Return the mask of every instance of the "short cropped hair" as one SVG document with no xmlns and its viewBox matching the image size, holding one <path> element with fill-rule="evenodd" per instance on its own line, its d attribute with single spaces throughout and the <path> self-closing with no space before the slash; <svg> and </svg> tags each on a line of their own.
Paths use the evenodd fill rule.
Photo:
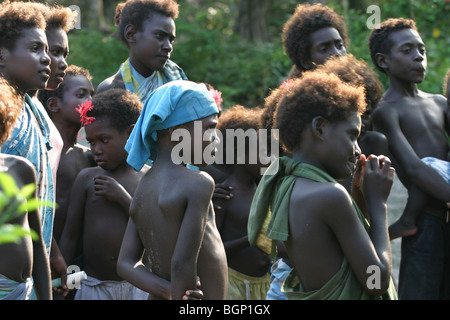
<svg viewBox="0 0 450 320">
<path fill-rule="evenodd" d="M 331 122 L 337 122 L 346 120 L 352 113 L 357 112 L 361 115 L 365 112 L 366 107 L 363 88 L 350 85 L 343 82 L 334 74 L 328 74 L 312 71 L 306 73 L 300 78 L 296 79 L 287 87 L 283 91 L 284 94 L 279 103 L 276 110 L 274 127 L 279 129 L 280 141 L 287 150 L 292 151 L 300 146 L 300 137 L 303 132 L 315 117 L 320 116 Z"/>
<path fill-rule="evenodd" d="M 406 29 L 412 29 L 418 31 L 415 21 L 411 19 L 399 18 L 391 18 L 384 21 L 378 26 L 372 29 L 369 39 L 369 47 L 372 60 L 374 64 L 381 72 L 385 73 L 385 70 L 379 66 L 376 59 L 376 55 L 379 53 L 386 54 L 390 54 L 393 44 L 390 40 L 390 36 L 392 33 Z"/>
<path fill-rule="evenodd" d="M 153 14 L 156 13 L 162 14 L 175 20 L 179 14 L 179 4 L 174 0 L 130 0 L 120 3 L 116 7 L 116 14 L 114 20 L 118 28 L 120 38 L 128 47 L 128 43 L 125 38 L 124 33 L 126 26 L 132 24 L 139 31 L 143 31 L 143 25 L 146 20 L 151 19 Z"/>
<path fill-rule="evenodd" d="M 132 125 L 136 123 L 142 110 L 143 105 L 137 95 L 127 90 L 116 88 L 104 91 L 95 95 L 92 100 L 93 108 L 85 114 L 89 117 L 93 117 L 97 119 L 102 118 L 102 119 L 107 118 L 112 126 L 120 132 L 124 132 L 126 130 Z"/>
<path fill-rule="evenodd" d="M 78 75 L 86 77 L 91 82 L 93 78 L 90 73 L 88 69 L 74 65 L 69 65 L 65 72 L 64 80 L 56 90 L 38 90 L 38 98 L 47 110 L 47 103 L 48 99 L 53 98 L 58 98 L 63 101 L 63 99 L 66 86 L 66 81 L 69 77 L 78 76 Z"/>
<path fill-rule="evenodd" d="M 301 71 L 306 71 L 301 63 L 302 59 L 311 61 L 310 52 L 311 45 L 310 35 L 318 30 L 329 27 L 335 28 L 339 33 L 343 41 L 345 47 L 348 48 L 349 44 L 349 39 L 345 22 L 342 16 L 338 15 L 334 10 L 322 4 L 318 3 L 313 5 L 309 4 L 301 4 L 297 6 L 294 13 L 288 21 L 284 24 L 282 39 L 285 50 L 292 63 Z"/>
<path fill-rule="evenodd" d="M 14 49 L 18 39 L 22 37 L 25 29 L 34 28 L 40 29 L 45 31 L 46 25 L 45 19 L 42 13 L 38 10 L 36 6 L 33 6 L 28 3 L 20 2 L 14 2 L 6 1 L 0 4 L 0 47 L 10 50 Z"/>
<path fill-rule="evenodd" d="M 19 96 L 17 92 L 4 78 L 0 77 L 0 145 L 7 141 L 10 135 L 11 131 L 15 124 L 20 114 L 23 104 L 23 99 Z"/>
</svg>

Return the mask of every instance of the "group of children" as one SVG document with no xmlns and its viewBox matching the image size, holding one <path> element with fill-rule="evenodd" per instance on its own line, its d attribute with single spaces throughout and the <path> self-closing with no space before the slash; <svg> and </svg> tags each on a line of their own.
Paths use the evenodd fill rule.
<svg viewBox="0 0 450 320">
<path fill-rule="evenodd" d="M 324 5 L 300 4 L 283 28 L 283 43 L 293 66 L 289 78 L 267 96 L 263 107 L 246 108 L 240 105 L 222 111 L 217 93 L 205 84 L 189 81 L 181 68 L 170 60 L 179 5 L 173 0 L 129 0 L 117 6 L 116 20 L 120 37 L 129 50 L 129 56 L 116 73 L 94 89 L 89 71 L 79 66 L 68 66 L 65 59 L 69 51 L 67 33 L 76 18 L 70 9 L 17 1 L 0 3 L 0 98 L 2 170 L 12 175 L 20 187 L 34 182 L 41 207 L 10 222 L 37 231 L 38 241 L 25 236 L 20 243 L 0 244 L 0 299 L 78 299 L 82 300 L 207 299 L 449 299 L 448 254 L 449 151 L 450 103 L 442 95 L 425 93 L 416 88 L 424 79 L 426 68 L 425 46 L 412 19 L 388 19 L 370 33 L 369 47 L 374 65 L 391 79 L 385 95 L 374 71 L 364 62 L 347 53 L 349 40 L 343 18 Z M 387 200 L 396 174 L 410 193 L 403 217 L 388 228 Z M 269 130 L 268 141 L 278 137 L 279 148 L 257 141 L 258 162 L 251 161 L 252 140 L 246 135 L 244 154 L 239 154 L 236 137 L 225 135 L 226 130 Z M 197 154 L 174 154 L 181 142 L 204 155 L 208 151 L 214 157 L 214 145 L 233 155 L 231 163 L 220 164 L 197 160 Z M 403 236 L 399 289 L 393 284 L 390 239 Z M 88 276 L 69 292 L 66 282 L 68 265 L 78 265 Z M 77 144 L 77 134 L 83 126 L 90 149 Z M 263 176 L 260 170 L 275 153 L 276 158 Z M 51 290 L 51 278 L 62 278 L 62 286 Z M 448 72 L 444 88 L 449 95 Z M 372 272 L 375 268 L 377 279 L 371 284 Z"/>
</svg>

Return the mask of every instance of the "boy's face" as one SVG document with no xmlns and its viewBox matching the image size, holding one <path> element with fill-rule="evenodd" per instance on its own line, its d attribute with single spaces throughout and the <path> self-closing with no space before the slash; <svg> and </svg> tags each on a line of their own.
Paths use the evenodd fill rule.
<svg viewBox="0 0 450 320">
<path fill-rule="evenodd" d="M 355 171 L 357 161 L 361 153 L 357 140 L 360 134 L 361 128 L 361 117 L 356 111 L 346 120 L 334 123 L 328 123 L 324 132 L 325 150 L 321 161 L 327 172 L 337 180 L 341 180 L 348 179 Z"/>
<path fill-rule="evenodd" d="M 311 61 L 306 63 L 305 67 L 309 67 L 306 69 L 311 69 L 315 68 L 314 65 L 321 65 L 325 63 L 330 57 L 342 55 L 346 55 L 347 53 L 342 39 L 339 33 L 336 29 L 331 27 L 328 27 L 317 30 L 310 35 L 311 46 L 310 51 L 310 55 Z"/>
<path fill-rule="evenodd" d="M 48 30 L 47 29 L 46 33 L 49 49 L 49 55 L 51 59 L 51 73 L 50 78 L 47 84 L 47 90 L 53 90 L 57 89 L 62 82 L 65 75 L 65 71 L 68 66 L 66 60 L 69 50 L 69 46 L 68 39 L 67 35 L 62 28 L 52 28 Z"/>
<path fill-rule="evenodd" d="M 387 71 L 390 76 L 397 78 L 406 82 L 421 83 L 425 78 L 427 63 L 427 59 L 425 45 L 417 31 L 410 29 L 405 29 L 391 33 L 389 37 L 390 42 L 392 45 L 390 53 L 386 55 L 386 60 Z"/>
<path fill-rule="evenodd" d="M 150 76 L 154 71 L 162 70 L 170 56 L 173 49 L 172 45 L 175 39 L 175 24 L 174 20 L 161 14 L 155 13 L 152 18 L 145 21 L 143 25 L 143 30 L 136 32 L 133 52 L 138 61 L 132 61 L 137 71 L 146 77 Z"/>
<path fill-rule="evenodd" d="M 38 90 L 45 89 L 47 82 L 50 77 L 50 59 L 47 53 L 48 49 L 46 36 L 43 30 L 36 28 L 23 29 L 23 36 L 18 39 L 13 49 L 9 50 L 4 48 L 1 49 L 1 70 L 5 78 L 17 86 L 21 93 L 25 93 L 30 90 Z"/>
<path fill-rule="evenodd" d="M 76 108 L 87 100 L 91 101 L 94 93 L 94 89 L 92 83 L 85 76 L 81 75 L 77 75 L 73 76 L 68 76 L 64 81 L 65 84 L 64 89 L 63 97 L 60 108 L 61 117 L 71 123 L 77 124 L 81 126 L 80 119 L 80 114 L 76 110 Z"/>
<path fill-rule="evenodd" d="M 190 154 L 187 155 L 183 154 L 183 160 L 186 160 L 185 163 L 193 164 L 199 167 L 203 167 L 214 161 L 216 149 L 220 141 L 217 135 L 216 128 L 218 121 L 218 117 L 216 113 L 207 117 L 178 126 L 178 128 L 184 129 L 189 136 L 190 140 L 190 149 L 189 147 Z M 172 141 L 178 141 L 180 140 L 174 139 L 172 135 Z"/>
<path fill-rule="evenodd" d="M 94 159 L 99 166 L 108 171 L 113 171 L 126 163 L 127 153 L 124 148 L 129 136 L 129 131 L 119 132 L 118 130 L 111 126 L 109 119 L 103 118 L 99 118 L 85 127 L 86 135 L 86 139 L 90 145 Z"/>
</svg>

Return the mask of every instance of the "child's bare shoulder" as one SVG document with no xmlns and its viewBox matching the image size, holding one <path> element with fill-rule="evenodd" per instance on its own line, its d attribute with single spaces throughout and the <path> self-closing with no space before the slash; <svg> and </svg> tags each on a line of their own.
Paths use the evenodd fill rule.
<svg viewBox="0 0 450 320">
<path fill-rule="evenodd" d="M 98 85 L 96 93 L 100 93 L 100 92 L 115 88 L 124 88 L 124 85 L 121 73 L 119 70 L 117 73 L 110 77 L 104 80 Z"/>
<path fill-rule="evenodd" d="M 207 194 L 212 193 L 215 187 L 215 183 L 213 178 L 207 173 L 202 171 L 188 170 L 183 180 L 183 184 L 189 192 L 194 192 L 198 194 L 200 192 Z"/>
<path fill-rule="evenodd" d="M 5 171 L 18 178 L 25 184 L 34 183 L 36 178 L 35 177 L 35 172 L 34 167 L 31 162 L 27 159 L 23 157 L 12 155 L 0 154 L 0 157 L 3 159 L 6 166 L 5 170 L 2 169 L 2 171 Z"/>
<path fill-rule="evenodd" d="M 340 183 L 333 183 L 314 183 L 314 187 L 305 188 L 300 185 L 294 189 L 291 195 L 291 202 L 290 206 L 296 208 L 308 208 L 308 211 L 321 212 L 321 213 L 334 212 L 336 208 L 339 208 L 346 204 L 351 204 L 352 202 L 351 198 L 346 189 Z"/>
</svg>

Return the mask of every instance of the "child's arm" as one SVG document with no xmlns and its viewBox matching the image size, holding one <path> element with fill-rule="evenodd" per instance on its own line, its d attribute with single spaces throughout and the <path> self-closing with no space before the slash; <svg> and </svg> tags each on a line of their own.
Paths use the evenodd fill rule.
<svg viewBox="0 0 450 320">
<path fill-rule="evenodd" d="M 432 168 L 422 162 L 415 152 L 402 132 L 400 126 L 397 112 L 393 111 L 389 107 L 376 109 L 374 113 L 373 118 L 373 122 L 375 130 L 382 132 L 388 139 L 391 153 L 404 171 L 410 182 L 418 187 L 424 192 L 433 197 L 445 202 L 450 202 L 450 185 L 446 183 L 442 177 Z"/>
<path fill-rule="evenodd" d="M 51 282 L 50 267 L 45 245 L 43 240 L 42 229 L 39 211 L 37 209 L 28 212 L 28 221 L 30 229 L 34 230 L 38 236 L 37 240 L 33 241 L 33 264 L 32 273 L 34 284 L 34 288 L 36 292 L 38 299 L 43 300 L 52 300 Z M 23 165 L 21 169 L 21 175 L 24 179 L 25 184 L 36 183 L 36 178 L 34 168 L 30 166 Z M 34 198 L 37 199 L 37 194 L 35 190 L 34 194 Z"/>
<path fill-rule="evenodd" d="M 75 257 L 77 246 L 81 233 L 87 194 L 88 184 L 92 182 L 92 178 L 88 173 L 88 169 L 83 169 L 78 175 L 73 184 L 65 223 L 59 244 L 59 248 L 67 264 L 70 265 Z"/>
<path fill-rule="evenodd" d="M 322 208 L 324 213 L 325 222 L 334 233 L 344 254 L 364 289 L 371 295 L 382 295 L 390 285 L 392 264 L 391 253 L 387 222 L 387 201 L 394 178 L 394 170 L 390 165 L 389 158 L 372 156 L 363 164 L 363 177 L 362 185 L 368 214 L 371 222 L 369 234 L 367 233 L 357 215 L 350 199 L 345 200 L 344 197 L 349 197 L 343 191 L 340 196 L 337 189 L 322 197 L 327 199 L 326 208 Z M 372 288 L 368 286 L 368 279 L 373 273 L 369 267 L 375 267 L 377 271 L 377 282 L 379 286 Z"/>
<path fill-rule="evenodd" d="M 126 191 L 124 187 L 113 178 L 108 176 L 101 175 L 94 177 L 95 193 L 98 196 L 104 196 L 107 200 L 118 203 L 125 211 L 128 217 L 129 210 L 132 199 L 132 196 Z"/>
<path fill-rule="evenodd" d="M 207 220 L 208 213 L 212 204 L 211 200 L 214 189 L 214 182 L 211 177 L 204 175 L 200 175 L 198 179 L 190 179 L 185 189 L 187 194 L 186 195 L 187 204 L 171 263 L 171 286 L 172 298 L 175 300 L 181 299 L 187 290 L 196 288 L 197 264 L 197 260 L 202 242 Z"/>
<path fill-rule="evenodd" d="M 156 296 L 167 300 L 171 299 L 170 288 L 170 282 L 157 276 L 147 269 L 141 260 L 144 250 L 144 248 L 134 223 L 130 217 L 123 240 L 117 264 L 117 271 L 118 275 L 140 289 L 150 293 Z"/>
</svg>

